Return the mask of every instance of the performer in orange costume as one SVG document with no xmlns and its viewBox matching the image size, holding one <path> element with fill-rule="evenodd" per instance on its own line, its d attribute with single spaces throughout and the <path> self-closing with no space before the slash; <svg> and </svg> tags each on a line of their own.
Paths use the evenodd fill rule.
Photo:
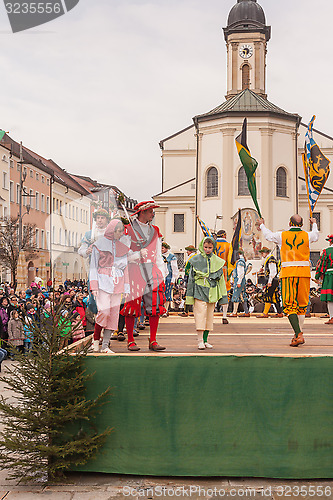
<svg viewBox="0 0 333 500">
<path fill-rule="evenodd" d="M 302 331 L 305 317 L 305 311 L 309 300 L 310 282 L 310 243 L 316 242 L 319 238 L 319 234 L 315 218 L 310 218 L 310 223 L 312 223 L 312 232 L 306 232 L 302 230 L 303 220 L 301 216 L 295 213 L 290 219 L 289 225 L 290 229 L 286 231 L 274 233 L 265 227 L 263 218 L 256 220 L 257 227 L 262 231 L 266 240 L 273 242 L 279 245 L 281 254 L 281 270 L 280 274 L 282 293 L 282 299 L 284 311 L 287 315 L 294 332 L 294 336 L 290 344 L 293 348 L 305 343 Z"/>
</svg>

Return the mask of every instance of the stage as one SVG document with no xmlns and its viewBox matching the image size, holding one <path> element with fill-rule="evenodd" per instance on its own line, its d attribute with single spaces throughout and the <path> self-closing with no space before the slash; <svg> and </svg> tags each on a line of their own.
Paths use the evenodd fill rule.
<svg viewBox="0 0 333 500">
<path fill-rule="evenodd" d="M 170 317 L 161 320 L 158 341 L 167 347 L 166 351 L 155 353 L 148 350 L 148 326 L 136 340 L 142 350 L 135 354 L 126 350 L 126 342 L 111 342 L 115 355 L 89 354 L 87 360 L 87 371 L 94 373 L 94 378 L 87 391 L 89 397 L 93 397 L 110 385 L 112 389 L 112 397 L 96 420 L 98 429 L 109 425 L 114 429 L 103 450 L 96 459 L 78 470 L 127 474 L 170 476 L 236 476 L 304 479 L 309 478 L 333 478 L 333 325 L 323 325 L 326 320 L 318 317 L 306 319 L 304 330 L 305 344 L 296 348 L 289 347 L 292 332 L 287 319 L 229 318 L 229 325 L 223 325 L 221 316 L 215 316 L 214 333 L 208 338 L 215 348 L 198 351 L 193 318 Z"/>
</svg>

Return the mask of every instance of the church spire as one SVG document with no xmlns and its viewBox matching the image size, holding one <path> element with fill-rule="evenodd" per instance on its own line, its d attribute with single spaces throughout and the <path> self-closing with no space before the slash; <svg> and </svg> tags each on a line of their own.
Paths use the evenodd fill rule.
<svg viewBox="0 0 333 500">
<path fill-rule="evenodd" d="M 266 25 L 266 20 L 263 8 L 258 4 L 257 0 L 237 0 L 237 2 L 230 11 L 227 22 L 227 27 L 223 29 L 227 47 L 227 98 L 232 97 L 247 88 L 266 98 L 266 62 L 267 42 L 269 41 L 271 33 L 271 27 Z"/>
</svg>

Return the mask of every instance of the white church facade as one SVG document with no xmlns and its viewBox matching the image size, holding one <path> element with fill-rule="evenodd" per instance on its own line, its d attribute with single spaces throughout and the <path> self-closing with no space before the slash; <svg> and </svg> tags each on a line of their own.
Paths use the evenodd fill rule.
<svg viewBox="0 0 333 500">
<path fill-rule="evenodd" d="M 242 245 L 249 259 L 259 258 L 258 251 L 265 243 L 253 224 L 258 216 L 247 187 L 246 175 L 240 162 L 235 144 L 235 138 L 241 131 L 244 118 L 247 117 L 248 127 L 247 140 L 252 156 L 258 161 L 257 178 L 258 202 L 267 226 L 275 231 L 286 228 L 291 214 L 300 213 L 305 221 L 304 229 L 309 230 L 309 212 L 302 160 L 306 128 L 299 115 L 286 112 L 268 100 L 266 92 L 266 53 L 271 30 L 266 24 L 264 11 L 256 0 L 238 0 L 229 13 L 227 25 L 224 31 L 227 48 L 227 87 L 226 100 L 209 112 L 194 117 L 190 126 L 161 141 L 162 161 L 162 191 L 153 198 L 160 206 L 156 211 L 156 222 L 173 252 L 177 254 L 180 264 L 185 256 L 185 247 L 190 244 L 197 245 L 202 235 L 196 216 L 200 217 L 212 231 L 225 229 L 230 241 L 239 207 L 241 208 L 243 228 Z M 326 244 L 326 235 L 333 232 L 333 175 L 328 180 L 315 209 L 315 214 L 320 226 L 320 239 L 312 248 L 314 261 Z M 333 162 L 333 138 L 314 129 L 314 138 L 325 156 Z"/>
</svg>

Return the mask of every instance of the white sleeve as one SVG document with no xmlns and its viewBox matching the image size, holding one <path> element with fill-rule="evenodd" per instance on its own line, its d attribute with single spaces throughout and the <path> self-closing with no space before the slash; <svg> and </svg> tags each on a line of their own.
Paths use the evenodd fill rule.
<svg viewBox="0 0 333 500">
<path fill-rule="evenodd" d="M 266 228 L 264 224 L 261 224 L 260 227 L 261 232 L 262 230 L 263 235 L 267 241 L 270 241 L 275 243 L 279 245 L 280 248 L 282 244 L 282 232 L 278 232 L 274 233 L 267 228 Z"/>
<path fill-rule="evenodd" d="M 172 277 L 171 282 L 174 283 L 177 279 L 179 275 L 179 271 L 177 261 L 177 259 L 173 259 L 171 262 L 172 272 Z"/>
<path fill-rule="evenodd" d="M 84 258 L 86 258 L 88 257 L 87 252 L 86 254 L 88 248 L 88 244 L 87 243 L 83 243 L 83 245 L 82 243 L 78 250 L 78 254 Z"/>
<path fill-rule="evenodd" d="M 160 238 L 159 237 L 157 242 L 156 249 L 156 264 L 157 266 L 160 270 L 163 276 L 163 278 L 165 278 L 167 274 L 167 271 L 165 263 L 162 256 L 162 239 Z"/>
<path fill-rule="evenodd" d="M 309 235 L 309 241 L 310 243 L 314 243 L 314 242 L 318 241 L 319 237 L 319 233 L 317 225 L 317 223 L 314 223 L 312 227 L 312 231 L 308 233 Z"/>
<path fill-rule="evenodd" d="M 269 274 L 268 283 L 271 284 L 274 277 L 276 276 L 277 272 L 277 265 L 273 262 L 272 262 L 268 264 L 269 270 Z"/>
<path fill-rule="evenodd" d="M 240 283 L 244 277 L 245 271 L 245 266 L 241 265 L 238 265 L 237 273 L 238 279 L 238 283 Z"/>
</svg>

